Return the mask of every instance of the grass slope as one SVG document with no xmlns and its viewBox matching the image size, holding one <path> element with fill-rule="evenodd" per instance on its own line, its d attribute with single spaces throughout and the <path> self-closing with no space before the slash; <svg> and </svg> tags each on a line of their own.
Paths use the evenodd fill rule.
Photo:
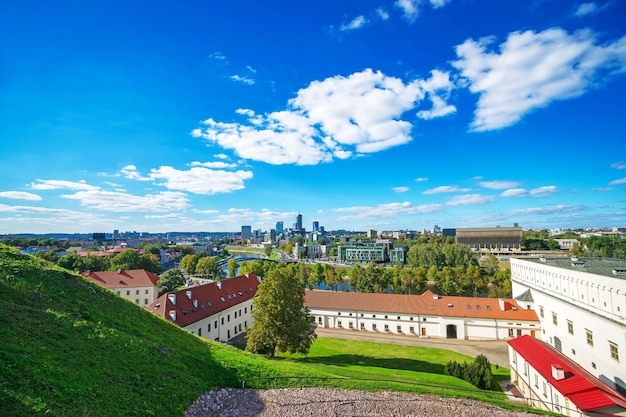
<svg viewBox="0 0 626 417">
<path fill-rule="evenodd" d="M 110 416 L 114 415 L 137 416 L 179 416 L 201 393 L 214 387 L 239 386 L 239 379 L 272 375 L 316 375 L 318 370 L 291 363 L 276 363 L 222 344 L 201 339 L 161 319 L 104 289 L 38 258 L 22 255 L 10 248 L 0 245 L 0 416 Z"/>
<path fill-rule="evenodd" d="M 471 387 L 467 382 L 440 374 L 448 360 L 462 361 L 471 359 L 453 352 L 332 339 L 318 339 L 313 345 L 309 357 L 290 355 L 274 360 L 240 351 L 233 347 L 199 338 L 154 315 L 81 277 L 38 258 L 21 254 L 9 247 L 0 244 L 0 416 L 81 416 L 90 417 L 122 415 L 127 416 L 179 416 L 203 392 L 218 387 L 239 387 L 242 379 L 266 377 L 297 376 L 310 379 L 278 379 L 274 386 L 336 386 L 346 388 L 411 390 L 422 392 L 429 388 L 415 389 L 414 384 L 439 384 L 447 386 L 446 395 L 464 395 L 461 390 Z M 405 384 L 357 380 L 323 380 L 326 376 L 400 381 Z M 247 386 L 267 387 L 271 382 L 262 379 Z M 472 394 L 470 396 L 502 404 L 491 396 Z"/>
</svg>

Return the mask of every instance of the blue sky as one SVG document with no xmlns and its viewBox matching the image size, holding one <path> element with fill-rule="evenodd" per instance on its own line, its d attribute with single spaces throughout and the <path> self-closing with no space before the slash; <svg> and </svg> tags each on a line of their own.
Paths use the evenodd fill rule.
<svg viewBox="0 0 626 417">
<path fill-rule="evenodd" d="M 288 228 L 302 212 L 307 230 L 315 219 L 328 230 L 419 230 L 440 227 L 519 226 L 529 228 L 626 226 L 626 1 L 614 0 L 592 2 L 545 0 L 534 1 L 438 0 L 274 2 L 229 1 L 139 2 L 117 1 L 5 1 L 0 8 L 0 233 L 147 231 L 239 231 L 242 224 L 266 231 L 282 220 Z"/>
</svg>

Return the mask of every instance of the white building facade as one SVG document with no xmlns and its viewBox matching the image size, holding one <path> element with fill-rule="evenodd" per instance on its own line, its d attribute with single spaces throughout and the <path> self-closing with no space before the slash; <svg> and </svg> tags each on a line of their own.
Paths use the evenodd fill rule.
<svg viewBox="0 0 626 417">
<path fill-rule="evenodd" d="M 474 340 L 505 340 L 523 335 L 538 336 L 540 329 L 539 321 L 534 311 L 522 309 L 515 300 L 448 296 L 440 296 L 428 291 L 421 295 L 385 294 L 375 294 L 313 290 L 306 290 L 305 303 L 318 326 L 329 328 L 408 335 L 419 337 L 431 337 Z"/>
<path fill-rule="evenodd" d="M 542 258 L 527 260 L 511 258 L 512 289 L 513 295 L 524 300 L 521 304 L 526 308 L 533 309 L 537 314 L 541 323 L 541 339 L 578 364 L 595 377 L 626 394 L 626 261 L 594 258 Z"/>
</svg>

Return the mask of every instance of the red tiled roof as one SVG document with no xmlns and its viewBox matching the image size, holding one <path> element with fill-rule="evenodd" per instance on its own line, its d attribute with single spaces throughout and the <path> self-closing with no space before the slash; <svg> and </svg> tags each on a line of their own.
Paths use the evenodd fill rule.
<svg viewBox="0 0 626 417">
<path fill-rule="evenodd" d="M 429 290 L 420 295 L 388 294 L 382 294 L 347 292 L 336 292 L 320 290 L 307 290 L 305 294 L 305 305 L 309 308 L 318 308 L 336 310 L 345 310 L 368 311 L 384 313 L 396 313 L 428 315 L 451 317 L 466 317 L 473 318 L 539 321 L 535 311 L 522 309 L 514 299 L 502 299 L 436 295 Z M 499 306 L 501 300 L 503 309 Z"/>
<path fill-rule="evenodd" d="M 107 288 L 133 287 L 152 287 L 156 286 L 159 279 L 159 276 L 143 269 L 139 269 L 137 270 L 105 271 L 101 272 L 83 272 L 82 275 L 98 284 Z"/>
<path fill-rule="evenodd" d="M 526 335 L 513 339 L 507 343 L 521 356 L 543 377 L 564 396 L 565 396 L 582 411 L 596 410 L 617 405 L 626 408 L 626 399 L 611 387 L 596 378 L 581 367 L 548 344 Z M 558 380 L 552 376 L 552 365 L 563 369 L 565 378 Z"/>
<path fill-rule="evenodd" d="M 189 325 L 218 313 L 243 302 L 252 299 L 256 293 L 260 279 L 252 273 L 230 278 L 219 281 L 167 293 L 161 296 L 145 309 L 165 319 L 173 322 L 181 327 L 185 327 Z M 175 320 L 173 320 L 171 312 L 175 313 Z"/>
</svg>

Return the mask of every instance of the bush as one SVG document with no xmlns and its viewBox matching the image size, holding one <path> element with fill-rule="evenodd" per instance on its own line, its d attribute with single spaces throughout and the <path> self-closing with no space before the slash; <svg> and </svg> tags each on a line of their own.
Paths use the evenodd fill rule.
<svg viewBox="0 0 626 417">
<path fill-rule="evenodd" d="M 481 354 L 475 358 L 471 364 L 465 363 L 461 364 L 455 361 L 451 361 L 446 364 L 444 371 L 445 375 L 453 376 L 464 380 L 470 383 L 480 389 L 490 389 L 493 387 L 494 381 L 491 369 L 491 365 L 487 357 Z"/>
</svg>

